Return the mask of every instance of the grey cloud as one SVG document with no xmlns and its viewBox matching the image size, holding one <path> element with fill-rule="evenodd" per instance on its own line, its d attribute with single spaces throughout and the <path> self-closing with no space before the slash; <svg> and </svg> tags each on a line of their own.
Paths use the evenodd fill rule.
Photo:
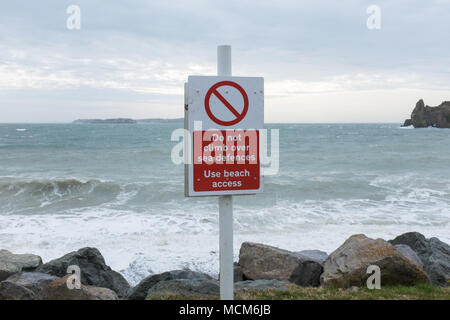
<svg viewBox="0 0 450 320">
<path fill-rule="evenodd" d="M 77 97 L 95 97 L 95 90 L 116 92 L 115 99 L 128 99 L 132 101 L 153 101 L 157 98 L 169 104 L 182 94 L 182 85 L 188 74 L 215 74 L 215 46 L 226 42 L 233 45 L 233 68 L 240 75 L 266 76 L 266 83 L 275 95 L 287 95 L 299 92 L 317 92 L 333 90 L 366 90 L 384 88 L 423 88 L 429 90 L 441 90 L 447 88 L 450 80 L 449 67 L 450 44 L 447 40 L 450 29 L 450 2 L 446 0 L 424 1 L 408 0 L 275 1 L 150 1 L 48 0 L 34 1 L 17 0 L 0 2 L 0 86 L 4 92 L 0 100 L 23 99 L 33 94 L 39 100 L 41 89 L 47 102 L 52 94 L 49 89 L 59 90 L 58 97 L 75 93 Z M 382 11 L 382 29 L 375 31 L 366 29 L 367 5 L 378 4 Z M 71 3 L 81 6 L 81 30 L 69 31 L 66 27 L 66 9 Z M 17 95 L 17 90 L 24 90 L 22 95 Z"/>
</svg>

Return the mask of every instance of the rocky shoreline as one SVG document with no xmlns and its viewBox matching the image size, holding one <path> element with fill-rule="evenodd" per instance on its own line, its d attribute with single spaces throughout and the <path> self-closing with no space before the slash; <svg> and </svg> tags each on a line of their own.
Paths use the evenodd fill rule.
<svg viewBox="0 0 450 320">
<path fill-rule="evenodd" d="M 392 240 L 372 239 L 360 234 L 351 236 L 342 245 L 329 255 L 322 251 L 317 250 L 289 251 L 263 244 L 244 242 L 240 249 L 239 260 L 234 267 L 235 291 L 244 290 L 260 290 L 273 289 L 285 291 L 290 284 L 308 287 L 324 287 L 345 288 L 365 286 L 368 276 L 367 269 L 370 264 L 380 267 L 381 285 L 401 285 L 412 286 L 425 283 L 437 286 L 448 286 L 450 282 L 450 246 L 436 238 L 427 239 L 418 232 L 410 232 L 401 235 Z M 0 300 L 141 300 L 170 295 L 192 296 L 197 298 L 219 297 L 219 281 L 206 274 L 189 270 L 176 270 L 150 275 L 132 288 L 122 275 L 109 267 L 98 249 L 87 247 L 67 254 L 60 258 L 44 263 L 39 256 L 31 254 L 14 254 L 6 250 L 0 250 Z M 80 287 L 70 289 L 68 284 L 73 282 L 73 274 L 66 273 L 69 266 L 78 266 L 81 272 L 81 283 Z"/>
</svg>

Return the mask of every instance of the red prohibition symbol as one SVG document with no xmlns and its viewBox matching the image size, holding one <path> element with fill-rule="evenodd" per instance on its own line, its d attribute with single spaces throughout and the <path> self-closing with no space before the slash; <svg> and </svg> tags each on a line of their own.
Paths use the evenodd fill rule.
<svg viewBox="0 0 450 320">
<path fill-rule="evenodd" d="M 248 110 L 249 104 L 248 96 L 243 88 L 238 84 L 232 81 L 222 81 L 215 84 L 210 88 L 206 94 L 205 99 L 205 109 L 207 113 L 211 120 L 220 125 L 225 126 L 230 126 L 240 122 L 242 120 L 243 120 Z M 243 98 L 244 102 L 244 108 L 240 114 L 216 89 L 223 86 L 229 86 L 233 87 L 238 90 L 241 94 Z M 210 103 L 210 99 L 213 94 L 224 104 L 235 117 L 235 119 L 228 121 L 224 121 L 219 119 L 211 112 Z"/>
</svg>

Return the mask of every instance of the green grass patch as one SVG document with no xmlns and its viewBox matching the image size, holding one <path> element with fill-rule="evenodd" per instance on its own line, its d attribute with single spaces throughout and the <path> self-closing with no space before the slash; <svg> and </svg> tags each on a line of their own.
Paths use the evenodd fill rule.
<svg viewBox="0 0 450 320">
<path fill-rule="evenodd" d="M 287 291 L 282 291 L 274 289 L 266 290 L 242 290 L 235 292 L 235 300 L 450 300 L 450 287 L 441 287 L 426 285 L 418 285 L 413 287 L 399 286 L 386 286 L 379 289 L 370 290 L 364 287 L 360 288 L 341 289 L 329 288 L 312 288 L 299 286 L 290 284 Z M 152 298 L 152 300 L 214 300 L 220 297 L 199 298 L 192 296 L 170 295 L 163 296 Z"/>
</svg>

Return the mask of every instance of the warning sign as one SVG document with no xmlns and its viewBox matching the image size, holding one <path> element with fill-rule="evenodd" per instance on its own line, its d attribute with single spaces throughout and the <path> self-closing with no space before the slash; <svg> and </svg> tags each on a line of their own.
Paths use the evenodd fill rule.
<svg viewBox="0 0 450 320">
<path fill-rule="evenodd" d="M 190 148 L 189 160 L 186 166 L 186 196 L 194 196 L 234 194 L 250 194 L 262 192 L 262 180 L 260 166 L 260 131 L 263 127 L 263 78 L 190 76 L 188 82 L 185 95 L 185 125 L 189 132 L 192 143 L 186 145 Z"/>
<path fill-rule="evenodd" d="M 225 126 L 229 126 L 240 122 L 245 116 L 248 110 L 248 97 L 245 91 L 241 86 L 234 82 L 230 81 L 221 81 L 212 86 L 208 91 L 205 97 L 205 109 L 207 113 L 211 120 L 220 125 Z M 233 88 L 237 89 L 242 96 L 244 103 L 243 109 L 240 113 L 217 89 L 224 86 L 229 86 Z M 215 95 L 223 104 L 235 117 L 235 119 L 228 121 L 224 121 L 219 119 L 212 113 L 210 103 L 212 95 Z"/>
<path fill-rule="evenodd" d="M 211 191 L 259 189 L 260 180 L 259 167 L 259 132 L 255 130 L 244 131 L 242 130 L 234 130 L 230 131 L 207 131 L 195 132 L 194 143 L 194 170 L 193 174 L 194 180 L 194 191 Z"/>
</svg>

